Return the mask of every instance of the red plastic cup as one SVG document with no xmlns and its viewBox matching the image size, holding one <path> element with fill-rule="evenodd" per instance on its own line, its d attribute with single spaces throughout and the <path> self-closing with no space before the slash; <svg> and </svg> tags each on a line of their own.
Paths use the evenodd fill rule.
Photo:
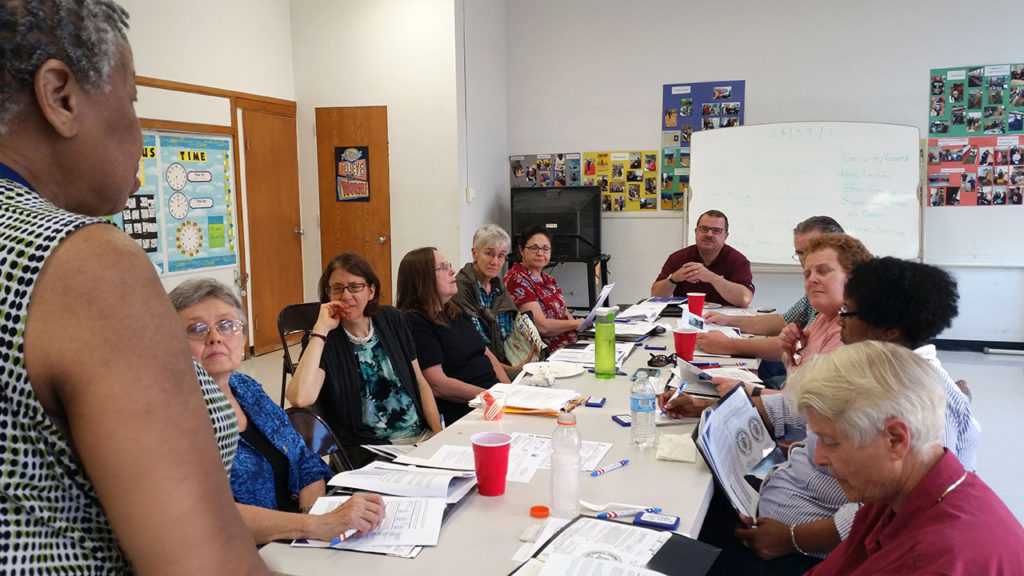
<svg viewBox="0 0 1024 576">
<path fill-rule="evenodd" d="M 693 314 L 702 317 L 705 298 L 705 293 L 699 293 L 693 292 L 691 293 L 687 293 L 687 300 L 688 310 Z"/>
<path fill-rule="evenodd" d="M 697 330 L 693 328 L 678 328 L 674 330 L 675 349 L 677 356 L 689 362 L 692 362 L 696 343 Z"/>
<path fill-rule="evenodd" d="M 471 439 L 474 453 L 475 468 L 478 482 L 478 492 L 484 496 L 499 496 L 505 493 L 506 480 L 511 440 L 511 435 L 500 432 L 484 432 L 473 435 Z"/>
</svg>

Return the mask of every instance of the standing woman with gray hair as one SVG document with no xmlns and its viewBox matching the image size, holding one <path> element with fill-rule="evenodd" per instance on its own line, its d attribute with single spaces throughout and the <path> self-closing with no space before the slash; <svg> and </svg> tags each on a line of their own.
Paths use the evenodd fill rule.
<svg viewBox="0 0 1024 576">
<path fill-rule="evenodd" d="M 225 473 L 238 438 L 229 404 L 204 372 L 199 382 L 178 322 L 147 256 L 128 236 L 98 217 L 120 211 L 136 188 L 143 139 L 132 104 L 136 98 L 133 57 L 126 35 L 128 13 L 110 0 L 1 0 L 0 5 L 0 241 L 0 351 L 0 506 L 4 536 L 0 567 L 30 574 L 62 571 L 82 573 L 267 574 L 233 502 Z"/>
<path fill-rule="evenodd" d="M 486 345 L 498 359 L 506 371 L 520 369 L 522 364 L 513 367 L 507 357 L 504 344 L 514 329 L 517 309 L 502 280 L 501 275 L 512 241 L 506 231 L 495 224 L 489 223 L 479 227 L 474 234 L 472 251 L 473 261 L 465 265 L 456 275 L 458 290 L 452 300 L 472 322 Z M 531 351 L 524 363 L 532 357 L 535 351 Z"/>
</svg>

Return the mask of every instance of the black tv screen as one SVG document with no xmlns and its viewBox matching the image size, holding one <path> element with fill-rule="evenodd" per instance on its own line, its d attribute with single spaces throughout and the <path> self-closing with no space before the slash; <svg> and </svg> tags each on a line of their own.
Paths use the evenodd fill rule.
<svg viewBox="0 0 1024 576">
<path fill-rule="evenodd" d="M 601 254 L 601 191 L 599 186 L 583 186 L 579 187 L 511 188 L 512 237 L 514 245 L 519 246 L 519 236 L 527 229 L 535 225 L 543 226 L 552 236 L 552 261 L 586 261 Z M 514 255 L 518 260 L 518 251 Z"/>
</svg>

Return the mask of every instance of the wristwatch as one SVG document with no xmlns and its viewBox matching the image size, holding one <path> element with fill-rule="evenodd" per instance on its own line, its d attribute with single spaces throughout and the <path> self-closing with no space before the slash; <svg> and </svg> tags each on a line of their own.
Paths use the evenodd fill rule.
<svg viewBox="0 0 1024 576">
<path fill-rule="evenodd" d="M 763 389 L 760 387 L 754 387 L 754 388 L 751 393 L 751 397 L 757 397 L 761 396 Z"/>
<path fill-rule="evenodd" d="M 676 281 L 673 278 L 672 273 L 670 273 L 667 277 L 667 279 L 671 284 L 676 285 L 680 284 L 682 282 Z"/>
</svg>

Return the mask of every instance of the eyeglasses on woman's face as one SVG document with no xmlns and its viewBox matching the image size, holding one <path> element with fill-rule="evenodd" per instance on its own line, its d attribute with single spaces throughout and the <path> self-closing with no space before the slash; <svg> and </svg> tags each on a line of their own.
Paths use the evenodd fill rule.
<svg viewBox="0 0 1024 576">
<path fill-rule="evenodd" d="M 858 314 L 858 312 L 849 310 L 845 304 L 840 307 L 838 314 L 840 318 L 856 317 Z"/>
<path fill-rule="evenodd" d="M 440 272 L 444 273 L 454 271 L 454 266 L 452 263 L 445 261 L 440 264 L 435 270 L 436 272 Z"/>
<path fill-rule="evenodd" d="M 332 284 L 327 287 L 326 291 L 328 295 L 333 296 L 340 295 L 344 292 L 347 291 L 352 294 L 362 292 L 368 285 L 364 282 L 353 282 L 355 283 L 343 284 Z"/>
<path fill-rule="evenodd" d="M 228 337 L 235 336 L 241 333 L 245 324 L 238 320 L 233 320 L 227 319 L 218 322 L 212 327 L 202 322 L 198 322 L 190 325 L 186 328 L 186 332 L 189 339 L 196 340 L 205 340 L 210 333 L 212 328 L 215 328 L 220 335 L 224 337 Z"/>
<path fill-rule="evenodd" d="M 551 252 L 551 246 L 543 246 L 534 244 L 534 245 L 525 246 L 524 249 L 533 253 L 542 253 L 546 254 Z"/>
</svg>

